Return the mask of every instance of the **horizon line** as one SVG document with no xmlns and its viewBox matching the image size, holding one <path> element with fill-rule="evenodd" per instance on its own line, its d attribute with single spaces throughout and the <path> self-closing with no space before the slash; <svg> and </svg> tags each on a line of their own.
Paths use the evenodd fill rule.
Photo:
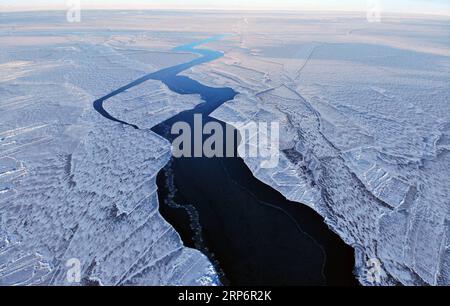
<svg viewBox="0 0 450 306">
<path fill-rule="evenodd" d="M 367 10 L 355 9 L 343 9 L 297 8 L 241 8 L 237 9 L 231 8 L 182 8 L 162 7 L 158 8 L 154 7 L 133 7 L 129 8 L 121 7 L 112 7 L 108 8 L 96 7 L 83 8 L 82 11 L 183 11 L 187 12 L 194 11 L 200 11 L 245 12 L 324 12 L 328 12 L 361 13 L 366 14 Z M 28 8 L 0 6 L 0 13 L 38 12 L 48 12 L 67 11 L 67 8 L 59 7 L 51 7 L 41 6 Z M 424 16 L 433 16 L 450 17 L 450 11 L 448 14 L 431 12 L 406 12 L 391 10 L 393 11 L 381 11 L 385 14 L 415 15 Z"/>
</svg>

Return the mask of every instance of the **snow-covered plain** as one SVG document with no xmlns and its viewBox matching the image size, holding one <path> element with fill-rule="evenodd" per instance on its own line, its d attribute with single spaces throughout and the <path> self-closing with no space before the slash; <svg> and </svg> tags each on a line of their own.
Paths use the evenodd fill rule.
<svg viewBox="0 0 450 306">
<path fill-rule="evenodd" d="M 364 14 L 196 12 L 83 12 L 81 24 L 67 24 L 64 12 L 0 14 L 0 270 L 0 284 L 66 284 L 67 259 L 80 259 L 84 284 L 94 281 L 104 284 L 218 284 L 214 270 L 204 255 L 183 246 L 177 233 L 158 215 L 155 176 L 170 158 L 170 145 L 147 128 L 202 101 L 196 96 L 178 96 L 156 81 L 149 81 L 107 101 L 107 110 L 122 120 L 139 124 L 141 131 L 106 120 L 92 109 L 93 101 L 149 72 L 192 59 L 195 55 L 169 52 L 172 47 L 218 34 L 231 33 L 223 41 L 212 43 L 210 48 L 226 52 L 224 58 L 185 72 L 192 78 L 209 85 L 231 87 L 240 93 L 235 100 L 225 104 L 212 115 L 226 122 L 279 121 L 282 129 L 281 162 L 276 169 L 259 169 L 259 160 L 245 159 L 255 176 L 281 192 L 290 199 L 310 206 L 326 218 L 326 223 L 356 250 L 358 278 L 362 284 L 372 285 L 366 275 L 374 258 L 381 262 L 381 284 L 450 284 L 449 230 L 450 182 L 447 170 L 450 166 L 450 20 L 441 17 L 383 16 L 381 23 L 367 23 Z M 142 108 L 131 107 L 130 103 L 142 103 Z"/>
</svg>

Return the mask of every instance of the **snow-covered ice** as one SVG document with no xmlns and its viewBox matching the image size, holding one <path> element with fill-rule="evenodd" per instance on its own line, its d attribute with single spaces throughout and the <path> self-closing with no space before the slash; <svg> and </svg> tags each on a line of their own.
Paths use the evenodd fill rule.
<svg viewBox="0 0 450 306">
<path fill-rule="evenodd" d="M 374 259 L 381 261 L 382 275 L 381 284 L 449 284 L 449 235 L 450 181 L 448 177 L 450 162 L 448 139 L 450 116 L 450 19 L 443 17 L 404 16 L 384 16 L 382 23 L 368 23 L 362 15 L 352 14 L 283 13 L 275 18 L 262 13 L 242 16 L 247 22 L 236 23 L 235 37 L 213 45 L 225 51 L 224 59 L 190 70 L 187 74 L 209 85 L 234 87 L 241 94 L 214 112 L 213 116 L 226 122 L 277 121 L 281 123 L 281 161 L 276 169 L 261 169 L 259 160 L 246 158 L 246 163 L 257 177 L 281 192 L 289 199 L 309 205 L 325 217 L 328 225 L 356 250 L 358 276 L 361 283 L 370 285 L 369 270 Z"/>
<path fill-rule="evenodd" d="M 158 34 L 142 30 L 127 30 L 116 24 L 95 25 L 97 18 L 86 16 L 86 20 L 78 26 L 66 23 L 62 12 L 2 14 L 0 24 L 2 45 L 0 55 L 0 285 L 62 285 L 75 284 L 67 276 L 74 258 L 81 263 L 81 284 L 212 285 L 219 283 L 217 276 L 207 257 L 195 250 L 185 248 L 178 234 L 159 214 L 156 181 L 156 175 L 170 158 L 170 143 L 147 129 L 137 130 L 109 121 L 99 115 L 91 106 L 94 100 L 135 79 L 164 65 L 187 61 L 197 56 L 189 54 L 167 53 L 167 45 L 175 46 L 178 37 L 167 35 L 167 41 L 161 40 Z M 126 118 L 136 122 L 145 122 L 149 127 L 201 102 L 198 97 L 178 96 L 156 82 L 149 82 L 138 91 L 130 91 L 110 102 L 111 112 L 118 111 Z M 128 112 L 119 102 L 140 103 L 145 100 L 149 108 L 136 108 L 142 112 Z M 164 62 L 160 57 L 142 56 L 146 52 L 164 52 Z M 138 41 L 144 41 L 139 52 L 131 52 Z M 98 30 L 84 29 L 85 26 L 96 26 Z M 154 42 L 146 51 L 145 43 Z M 61 27 L 54 27 L 49 21 L 56 22 Z M 128 37 L 132 42 L 124 41 L 121 37 Z"/>
</svg>

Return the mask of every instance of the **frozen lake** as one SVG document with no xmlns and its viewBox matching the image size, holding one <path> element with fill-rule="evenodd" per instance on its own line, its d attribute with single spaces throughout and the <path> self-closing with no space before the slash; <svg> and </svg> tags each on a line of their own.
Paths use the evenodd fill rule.
<svg viewBox="0 0 450 306">
<path fill-rule="evenodd" d="M 0 13 L 0 227 L 0 284 L 72 284 L 67 278 L 67 263 L 79 260 L 83 284 L 213 285 L 221 283 L 269 282 L 304 283 L 306 278 L 317 283 L 340 281 L 332 275 L 342 274 L 341 281 L 352 283 L 351 267 L 355 265 L 357 280 L 364 285 L 375 285 L 371 274 L 375 265 L 379 277 L 375 284 L 394 285 L 445 285 L 449 283 L 449 207 L 450 181 L 447 173 L 450 166 L 450 21 L 448 16 L 383 14 L 380 22 L 368 22 L 365 14 L 354 12 L 237 12 L 83 11 L 81 23 L 67 23 L 65 11 Z M 202 112 L 209 120 L 226 126 L 253 121 L 279 122 L 281 133 L 278 168 L 262 168 L 259 158 L 171 160 L 171 145 L 161 123 L 169 124 L 175 118 L 189 120 L 194 112 Z M 230 33 L 219 40 L 209 39 L 220 33 Z M 233 214 L 238 228 L 228 226 Z M 276 269 L 268 269 L 267 263 L 276 263 Z M 323 274 L 318 273 L 318 267 L 326 267 Z M 278 209 L 265 203 L 279 203 Z M 331 267 L 342 267 L 342 271 L 332 271 Z M 308 268 L 301 260 L 312 261 Z"/>
</svg>

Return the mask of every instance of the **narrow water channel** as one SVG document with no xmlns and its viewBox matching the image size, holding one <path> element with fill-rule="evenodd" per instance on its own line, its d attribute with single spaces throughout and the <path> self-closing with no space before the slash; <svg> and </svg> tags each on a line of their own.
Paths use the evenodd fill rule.
<svg viewBox="0 0 450 306">
<path fill-rule="evenodd" d="M 198 249 L 208 256 L 215 266 L 224 285 L 358 285 L 353 273 L 354 263 L 354 251 L 326 226 L 323 219 L 313 210 L 304 205 L 286 200 L 280 193 L 256 179 L 240 157 L 212 158 L 173 158 L 158 175 L 157 182 L 161 214 L 180 234 L 186 246 Z M 194 66 L 220 58 L 223 54 L 219 52 L 196 47 L 222 38 L 220 35 L 203 41 L 179 47 L 175 50 L 199 54 L 201 57 L 190 62 L 161 70 L 143 77 L 117 90 L 94 102 L 95 109 L 106 118 L 138 128 L 134 123 L 128 123 L 112 116 L 102 107 L 106 100 L 146 81 L 152 79 L 162 81 L 171 91 L 181 94 L 200 94 L 204 102 L 193 109 L 182 112 L 154 127 L 153 131 L 171 142 L 177 135 L 169 134 L 173 123 L 181 121 L 186 122 L 193 128 L 194 114 L 202 114 L 204 123 L 217 122 L 225 128 L 227 124 L 208 116 L 218 107 L 225 102 L 233 99 L 237 93 L 232 88 L 215 88 L 206 86 L 192 79 L 177 74 Z M 240 138 L 236 136 L 235 149 Z M 232 133 L 237 135 L 236 131 L 231 128 Z"/>
</svg>

